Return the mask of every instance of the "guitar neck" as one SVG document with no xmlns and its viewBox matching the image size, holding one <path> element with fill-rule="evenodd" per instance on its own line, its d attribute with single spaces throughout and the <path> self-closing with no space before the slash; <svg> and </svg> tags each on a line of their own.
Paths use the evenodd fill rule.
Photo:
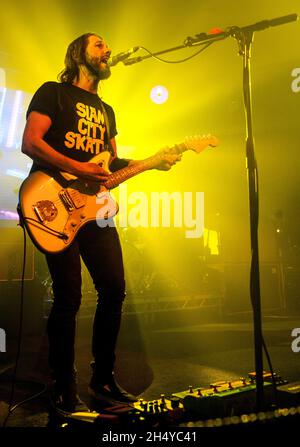
<svg viewBox="0 0 300 447">
<path fill-rule="evenodd" d="M 163 155 L 159 154 L 155 154 L 155 155 L 148 158 L 135 164 L 126 167 L 115 172 L 110 175 L 108 180 L 105 182 L 104 186 L 109 189 L 113 189 L 128 179 L 137 175 L 147 170 L 153 169 L 158 163 L 163 156 Z M 171 152 L 179 154 L 187 150 L 185 144 L 179 144 L 169 149 Z"/>
</svg>

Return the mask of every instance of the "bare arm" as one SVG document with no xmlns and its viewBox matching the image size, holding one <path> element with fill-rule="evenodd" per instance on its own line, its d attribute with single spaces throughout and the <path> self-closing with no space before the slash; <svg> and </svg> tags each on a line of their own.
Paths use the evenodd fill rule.
<svg viewBox="0 0 300 447">
<path fill-rule="evenodd" d="M 96 164 L 95 163 L 79 162 L 61 154 L 54 149 L 44 140 L 44 136 L 49 129 L 52 123 L 50 117 L 35 111 L 34 111 L 29 114 L 23 135 L 22 148 L 22 152 L 38 163 L 46 167 L 54 168 L 59 170 L 68 172 L 78 177 L 94 181 L 106 181 L 108 173 Z"/>
</svg>

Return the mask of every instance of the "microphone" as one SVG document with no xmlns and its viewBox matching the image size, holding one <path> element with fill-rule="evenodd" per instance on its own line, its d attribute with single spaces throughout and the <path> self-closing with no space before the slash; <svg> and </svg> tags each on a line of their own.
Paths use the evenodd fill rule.
<svg viewBox="0 0 300 447">
<path fill-rule="evenodd" d="M 128 58 L 132 54 L 139 50 L 141 48 L 138 46 L 134 47 L 133 47 L 128 50 L 124 52 L 122 52 L 113 57 L 112 58 L 109 62 L 108 60 L 108 64 L 110 67 L 116 65 L 117 63 L 122 61 Z"/>
</svg>

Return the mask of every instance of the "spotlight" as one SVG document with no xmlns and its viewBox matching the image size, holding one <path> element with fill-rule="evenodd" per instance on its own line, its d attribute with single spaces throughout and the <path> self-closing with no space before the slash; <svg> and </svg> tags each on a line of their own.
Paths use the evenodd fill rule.
<svg viewBox="0 0 300 447">
<path fill-rule="evenodd" d="M 168 97 L 168 90 L 163 86 L 156 86 L 152 88 L 150 95 L 151 100 L 155 103 L 157 104 L 161 104 L 167 101 Z"/>
</svg>

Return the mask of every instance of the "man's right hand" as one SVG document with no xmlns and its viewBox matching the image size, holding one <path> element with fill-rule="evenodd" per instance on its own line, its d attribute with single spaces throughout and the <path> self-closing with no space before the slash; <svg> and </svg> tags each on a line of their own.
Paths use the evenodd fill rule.
<svg viewBox="0 0 300 447">
<path fill-rule="evenodd" d="M 107 180 L 110 174 L 97 164 L 96 163 L 87 162 L 83 162 L 79 164 L 79 169 L 77 164 L 77 169 L 76 176 L 85 180 L 98 182 L 105 183 Z"/>
</svg>

